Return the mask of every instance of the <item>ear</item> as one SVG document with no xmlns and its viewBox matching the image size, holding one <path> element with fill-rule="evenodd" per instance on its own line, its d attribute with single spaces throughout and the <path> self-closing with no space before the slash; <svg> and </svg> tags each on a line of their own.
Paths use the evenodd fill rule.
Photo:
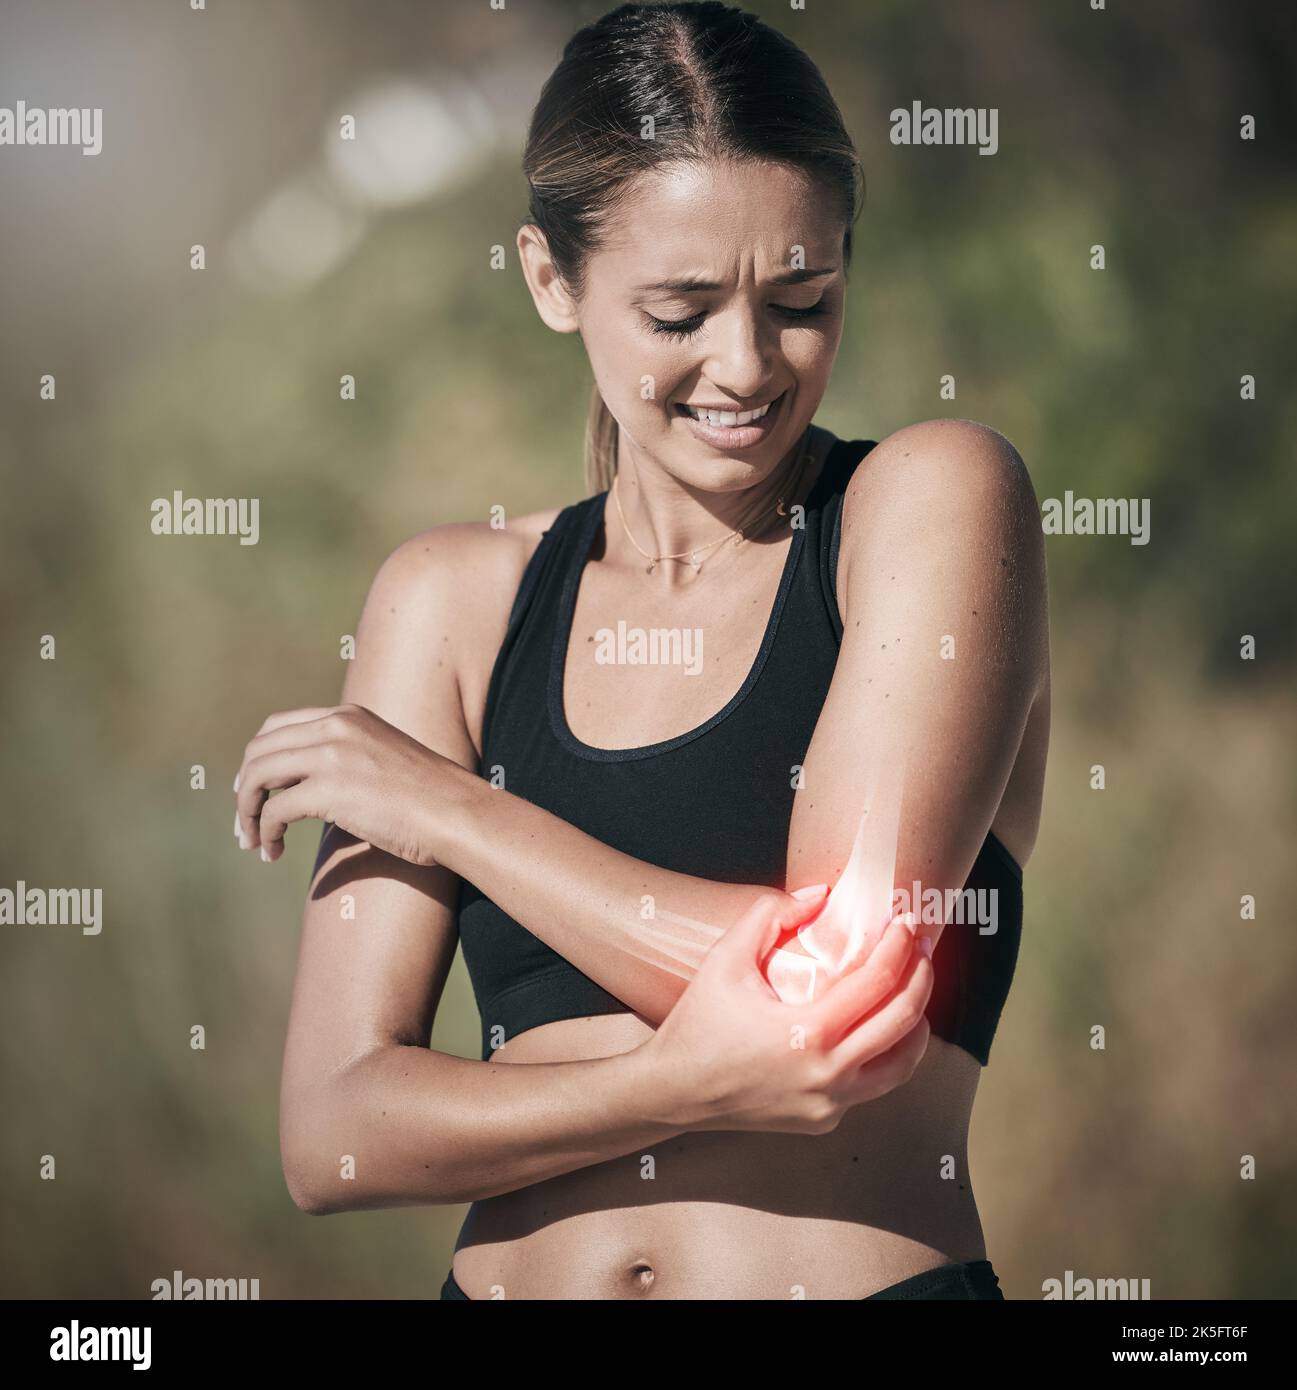
<svg viewBox="0 0 1297 1390">
<path fill-rule="evenodd" d="M 569 333 L 580 331 L 575 304 L 564 285 L 550 254 L 544 233 L 534 224 L 526 224 L 518 231 L 517 244 L 520 262 L 527 285 L 539 314 L 545 324 L 556 332 Z"/>
</svg>

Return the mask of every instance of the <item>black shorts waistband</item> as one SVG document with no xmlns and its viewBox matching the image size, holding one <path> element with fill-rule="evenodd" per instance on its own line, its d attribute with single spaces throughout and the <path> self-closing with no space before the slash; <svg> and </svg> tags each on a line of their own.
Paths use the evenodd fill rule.
<svg viewBox="0 0 1297 1390">
<path fill-rule="evenodd" d="M 910 1277 L 867 1296 L 865 1300 L 964 1300 L 1005 1301 L 997 1277 L 990 1262 L 983 1259 L 970 1262 L 954 1262 Z"/>
<path fill-rule="evenodd" d="M 956 1262 L 925 1271 L 869 1295 L 863 1300 L 950 1300 L 1005 1301 L 997 1277 L 990 1262 L 984 1259 L 970 1262 Z M 457 1283 L 451 1270 L 439 1294 L 442 1301 L 471 1301 Z"/>
</svg>

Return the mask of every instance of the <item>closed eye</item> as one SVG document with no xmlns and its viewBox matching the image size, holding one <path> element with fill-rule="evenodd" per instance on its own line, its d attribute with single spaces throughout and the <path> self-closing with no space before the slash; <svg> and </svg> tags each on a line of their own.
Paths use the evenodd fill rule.
<svg viewBox="0 0 1297 1390">
<path fill-rule="evenodd" d="M 685 339 L 695 337 L 703 326 L 706 317 L 703 312 L 685 319 L 674 321 L 664 320 L 646 313 L 651 331 Z M 827 312 L 828 307 L 822 299 L 814 305 L 802 309 L 789 306 L 770 305 L 771 310 L 792 321 L 811 319 Z"/>
</svg>

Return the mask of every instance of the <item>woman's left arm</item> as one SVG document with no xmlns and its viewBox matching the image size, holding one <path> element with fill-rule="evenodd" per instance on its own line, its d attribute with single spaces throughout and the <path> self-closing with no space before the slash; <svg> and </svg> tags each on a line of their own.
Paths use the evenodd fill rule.
<svg viewBox="0 0 1297 1390">
<path fill-rule="evenodd" d="M 969 421 L 937 421 L 906 427 L 877 445 L 858 467 L 848 487 L 839 559 L 845 628 L 834 675 L 805 760 L 790 829 L 786 883 L 838 883 L 851 855 L 870 787 L 889 775 L 902 800 L 891 881 L 941 891 L 962 888 L 999 805 L 1033 704 L 1047 685 L 1048 647 L 1043 536 L 1034 492 L 1021 458 L 1003 436 Z M 443 864 L 477 887 L 518 922 L 647 1020 L 658 1024 L 673 1006 L 711 942 L 771 888 L 714 881 L 668 871 L 612 849 L 558 817 L 426 751 L 364 711 L 296 711 L 272 718 L 248 756 L 273 752 L 290 789 L 264 802 L 259 830 L 271 858 L 279 857 L 285 825 L 308 816 L 324 818 L 413 862 Z M 291 772 L 282 750 L 287 740 L 297 751 Z"/>
</svg>

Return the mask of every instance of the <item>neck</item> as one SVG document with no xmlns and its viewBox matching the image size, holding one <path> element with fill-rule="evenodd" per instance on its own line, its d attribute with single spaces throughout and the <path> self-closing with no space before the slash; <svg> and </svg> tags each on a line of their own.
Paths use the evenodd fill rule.
<svg viewBox="0 0 1297 1390">
<path fill-rule="evenodd" d="M 643 570 L 649 563 L 626 534 L 618 514 L 618 503 L 635 543 L 653 557 L 698 551 L 704 572 L 735 546 L 731 532 L 742 527 L 751 541 L 772 533 L 785 521 L 775 510 L 781 497 L 786 508 L 801 500 L 816 476 L 821 432 L 809 425 L 806 456 L 798 463 L 804 437 L 800 437 L 769 476 L 749 486 L 721 493 L 701 491 L 674 478 L 619 438 L 616 497 L 608 500 L 605 515 L 607 554 Z M 695 571 L 688 560 L 660 560 L 651 577 L 669 587 L 695 579 Z"/>
</svg>

